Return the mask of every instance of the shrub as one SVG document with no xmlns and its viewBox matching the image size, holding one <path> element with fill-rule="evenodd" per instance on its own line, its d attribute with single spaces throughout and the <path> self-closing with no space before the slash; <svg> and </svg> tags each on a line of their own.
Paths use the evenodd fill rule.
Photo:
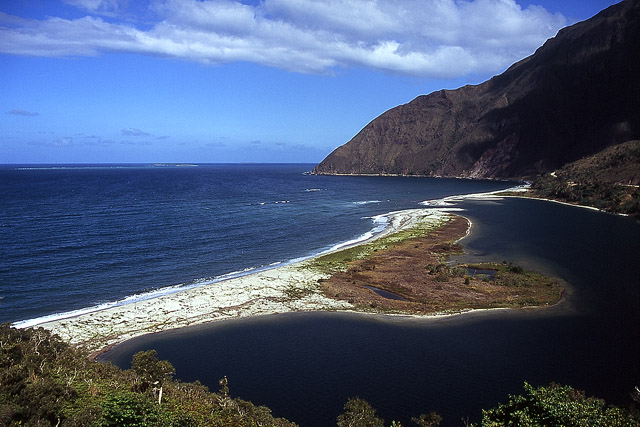
<svg viewBox="0 0 640 427">
<path fill-rule="evenodd" d="M 338 427 L 349 427 L 353 426 L 364 427 L 384 427 L 384 421 L 376 416 L 376 411 L 368 402 L 358 397 L 354 397 L 349 399 L 344 406 L 344 412 L 338 416 L 337 421 Z"/>
<path fill-rule="evenodd" d="M 482 426 L 491 427 L 520 425 L 525 426 L 594 426 L 612 427 L 619 426 L 638 426 L 638 420 L 633 420 L 632 417 L 617 407 L 607 407 L 603 400 L 592 397 L 586 397 L 584 393 L 569 386 L 558 385 L 553 383 L 549 386 L 535 388 L 527 383 L 524 384 L 525 395 L 510 396 L 509 402 L 500 404 L 495 408 L 483 412 Z"/>
</svg>

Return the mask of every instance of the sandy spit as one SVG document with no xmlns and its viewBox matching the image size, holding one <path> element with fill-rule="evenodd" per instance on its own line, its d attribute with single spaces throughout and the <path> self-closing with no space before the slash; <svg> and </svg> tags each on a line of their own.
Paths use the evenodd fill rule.
<svg viewBox="0 0 640 427">
<path fill-rule="evenodd" d="M 329 277 L 310 267 L 310 260 L 300 261 L 247 275 L 189 289 L 179 292 L 133 303 L 109 308 L 77 316 L 33 325 L 51 331 L 72 344 L 83 346 L 93 352 L 98 352 L 137 336 L 225 319 L 299 311 L 342 310 L 350 311 L 355 309 L 352 304 L 328 298 L 319 291 L 318 280 Z M 425 221 L 441 223 L 451 215 L 444 210 L 434 209 L 413 209 L 386 214 L 388 225 L 383 232 L 362 243 L 408 228 Z"/>
</svg>

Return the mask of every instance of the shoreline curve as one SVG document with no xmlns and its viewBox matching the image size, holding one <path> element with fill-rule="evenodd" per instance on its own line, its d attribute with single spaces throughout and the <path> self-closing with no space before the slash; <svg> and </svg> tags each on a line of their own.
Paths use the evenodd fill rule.
<svg viewBox="0 0 640 427">
<path fill-rule="evenodd" d="M 382 231 L 356 243 L 336 246 L 330 250 L 304 260 L 278 265 L 274 267 L 152 298 L 115 306 L 28 326 L 45 328 L 73 345 L 83 346 L 91 352 L 93 357 L 118 344 L 138 336 L 226 319 L 301 311 L 352 311 L 356 308 L 350 303 L 329 298 L 322 294 L 317 282 L 329 276 L 310 267 L 310 262 L 320 256 L 358 246 L 426 221 L 442 224 L 453 216 L 446 210 L 419 208 L 387 213 L 388 226 Z"/>
<path fill-rule="evenodd" d="M 310 267 L 311 262 L 321 256 L 366 244 L 383 237 L 415 226 L 425 222 L 442 225 L 451 219 L 459 216 L 468 221 L 468 227 L 461 241 L 470 233 L 472 225 L 470 219 L 456 213 L 462 209 L 447 206 L 452 202 L 467 198 L 486 199 L 512 196 L 498 194 L 509 191 L 527 191 L 527 186 L 519 186 L 514 188 L 486 193 L 453 196 L 442 199 L 432 204 L 423 201 L 425 207 L 387 213 L 380 217 L 387 217 L 388 223 L 385 229 L 364 239 L 358 239 L 353 243 L 339 244 L 328 250 L 307 258 L 289 262 L 171 293 L 122 305 L 113 306 L 73 316 L 21 327 L 42 327 L 51 331 L 73 345 L 82 346 L 88 349 L 94 358 L 116 345 L 139 336 L 217 321 L 255 316 L 297 312 L 321 311 L 362 313 L 354 304 L 324 296 L 318 282 L 331 276 Z M 426 314 L 401 314 L 408 317 L 431 318 L 455 315 L 476 311 L 501 310 L 506 308 L 490 308 Z M 398 315 L 380 312 L 385 316 Z"/>
</svg>

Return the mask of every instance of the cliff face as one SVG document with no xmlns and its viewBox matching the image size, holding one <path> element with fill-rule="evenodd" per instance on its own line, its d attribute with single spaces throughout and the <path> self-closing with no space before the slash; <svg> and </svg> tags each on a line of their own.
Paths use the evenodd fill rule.
<svg viewBox="0 0 640 427">
<path fill-rule="evenodd" d="M 411 174 L 435 176 L 462 176 L 478 178 L 519 177 L 557 169 L 565 164 L 598 152 L 609 146 L 640 137 L 640 0 L 626 0 L 601 12 L 593 18 L 563 29 L 554 38 L 550 39 L 531 56 L 513 65 L 504 73 L 478 85 L 440 91 L 418 97 L 410 102 L 387 111 L 371 122 L 346 144 L 338 148 L 312 171 L 318 174 Z"/>
</svg>

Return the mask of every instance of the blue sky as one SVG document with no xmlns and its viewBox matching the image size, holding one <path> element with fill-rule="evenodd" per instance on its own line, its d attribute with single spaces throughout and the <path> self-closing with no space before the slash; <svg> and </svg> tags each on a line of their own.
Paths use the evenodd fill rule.
<svg viewBox="0 0 640 427">
<path fill-rule="evenodd" d="M 348 141 L 370 121 L 388 109 L 435 90 L 479 83 L 505 70 L 512 63 L 530 54 L 562 27 L 590 17 L 617 1 L 599 0 L 566 1 L 464 0 L 275 0 L 250 1 L 220 0 L 1 0 L 0 5 L 0 163 L 225 162 L 319 162 L 334 149 Z"/>
</svg>

